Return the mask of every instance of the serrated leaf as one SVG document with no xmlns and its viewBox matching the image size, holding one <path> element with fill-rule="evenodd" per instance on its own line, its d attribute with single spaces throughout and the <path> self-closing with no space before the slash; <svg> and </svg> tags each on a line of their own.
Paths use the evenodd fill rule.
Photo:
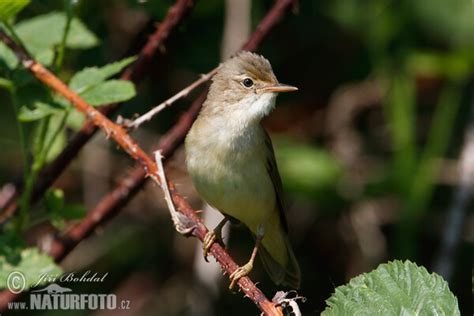
<svg viewBox="0 0 474 316">
<path fill-rule="evenodd" d="M 27 49 L 33 54 L 38 61 L 46 65 L 50 65 L 53 59 L 54 53 L 54 47 L 61 43 L 63 34 L 66 24 L 67 18 L 65 12 L 54 12 L 42 15 L 20 22 L 15 27 L 16 32 L 25 44 Z M 77 18 L 73 18 L 71 22 L 70 28 L 66 42 L 66 47 L 74 49 L 86 49 L 94 46 L 98 44 L 98 40 L 94 34 Z"/>
<path fill-rule="evenodd" d="M 78 93 L 82 93 L 89 88 L 102 82 L 114 75 L 118 73 L 124 68 L 137 59 L 134 57 L 130 57 L 119 61 L 108 64 L 102 67 L 89 67 L 82 70 L 76 73 L 70 80 L 69 87 L 73 90 Z"/>
<path fill-rule="evenodd" d="M 58 112 L 58 109 L 51 106 L 45 103 L 39 101 L 34 103 L 34 108 L 32 109 L 25 105 L 20 108 L 18 115 L 18 119 L 22 122 L 30 122 L 38 120 L 54 114 Z"/>
<path fill-rule="evenodd" d="M 12 260 L 4 256 L 0 256 L 0 288 L 3 289 L 7 287 L 8 278 L 11 273 L 20 273 L 24 276 L 25 284 L 25 290 L 38 283 L 41 279 L 41 275 L 58 276 L 62 274 L 61 268 L 56 264 L 54 262 L 51 257 L 41 252 L 36 248 L 27 248 L 18 251 L 18 256 L 17 260 Z M 15 283 L 18 285 L 20 281 Z"/>
<path fill-rule="evenodd" d="M 17 14 L 26 6 L 30 3 L 30 0 L 0 0 L 0 19 L 6 21 L 4 20 L 9 20 L 10 18 L 15 16 Z"/>
<path fill-rule="evenodd" d="M 457 299 L 450 291 L 447 283 L 437 274 L 429 274 L 425 268 L 408 261 L 394 261 L 387 264 L 381 264 L 376 270 L 351 279 L 349 284 L 338 287 L 335 292 L 326 302 L 328 306 L 321 315 L 325 316 L 336 315 L 388 315 L 460 315 Z"/>
<path fill-rule="evenodd" d="M 99 84 L 89 89 L 80 95 L 85 101 L 94 106 L 126 101 L 134 97 L 136 93 L 134 85 L 131 82 L 123 80 L 110 80 Z"/>
</svg>

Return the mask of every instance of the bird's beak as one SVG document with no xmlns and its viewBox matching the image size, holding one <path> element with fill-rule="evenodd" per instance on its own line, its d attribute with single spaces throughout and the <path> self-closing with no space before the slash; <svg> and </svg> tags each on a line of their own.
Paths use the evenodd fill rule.
<svg viewBox="0 0 474 316">
<path fill-rule="evenodd" d="M 298 88 L 296 87 L 284 84 L 278 84 L 270 86 L 269 86 L 258 89 L 262 92 L 274 92 L 278 93 L 283 92 L 293 92 L 298 90 Z"/>
</svg>

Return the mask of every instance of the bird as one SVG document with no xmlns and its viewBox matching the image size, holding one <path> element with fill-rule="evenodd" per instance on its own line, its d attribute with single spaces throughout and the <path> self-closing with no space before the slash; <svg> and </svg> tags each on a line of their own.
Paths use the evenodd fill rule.
<svg viewBox="0 0 474 316">
<path fill-rule="evenodd" d="M 253 269 L 255 258 L 258 252 L 265 269 L 275 284 L 299 289 L 301 276 L 300 268 L 288 238 L 288 229 L 284 211 L 282 192 L 282 183 L 279 173 L 271 140 L 268 134 L 261 124 L 261 120 L 273 110 L 277 93 L 297 91 L 299 88 L 279 83 L 268 60 L 262 56 L 248 51 L 242 51 L 233 57 L 222 63 L 213 77 L 206 100 L 185 139 L 185 152 L 187 169 L 193 184 L 201 198 L 224 215 L 224 219 L 204 237 L 203 252 L 205 260 L 214 241 L 222 243 L 221 230 L 228 220 L 236 220 L 248 227 L 255 239 L 255 246 L 248 262 L 234 271 L 230 276 L 230 289 L 232 289 L 241 277 L 248 275 Z"/>
</svg>

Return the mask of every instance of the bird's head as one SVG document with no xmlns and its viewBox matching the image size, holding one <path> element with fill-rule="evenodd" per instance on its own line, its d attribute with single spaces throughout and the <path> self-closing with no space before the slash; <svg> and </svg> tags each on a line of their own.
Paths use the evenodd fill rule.
<svg viewBox="0 0 474 316">
<path fill-rule="evenodd" d="M 213 78 L 206 104 L 211 112 L 215 114 L 230 114 L 233 118 L 248 121 L 259 120 L 266 115 L 273 109 L 276 95 L 281 92 L 291 92 L 299 89 L 288 85 L 280 84 L 277 79 L 268 60 L 257 54 L 244 51 L 223 63 L 219 68 L 216 74 Z"/>
</svg>

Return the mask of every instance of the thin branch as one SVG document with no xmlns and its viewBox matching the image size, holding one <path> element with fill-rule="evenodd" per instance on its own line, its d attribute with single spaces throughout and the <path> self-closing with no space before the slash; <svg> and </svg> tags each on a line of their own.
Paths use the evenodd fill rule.
<svg viewBox="0 0 474 316">
<path fill-rule="evenodd" d="M 142 165 L 148 176 L 152 178 L 155 182 L 160 183 L 160 177 L 156 165 L 153 161 L 133 140 L 122 127 L 109 120 L 100 112 L 90 106 L 56 77 L 40 64 L 29 57 L 24 50 L 13 42 L 4 32 L 0 30 L 0 39 L 12 49 L 25 67 L 32 72 L 35 77 L 70 101 L 78 111 L 82 112 L 92 123 L 99 127 L 105 132 L 107 136 L 113 139 L 133 158 Z M 262 293 L 248 277 L 243 277 L 237 283 L 247 297 L 253 300 L 266 315 L 281 315 L 281 311 L 271 302 Z M 176 191 L 173 183 L 169 182 L 168 185 L 174 203 L 183 215 L 187 218 L 187 222 L 193 223 L 195 227 L 191 233 L 197 237 L 202 241 L 207 231 L 206 227 L 202 223 L 196 213 L 189 205 Z M 238 266 L 230 257 L 220 245 L 214 244 L 211 248 L 211 253 L 220 264 L 225 273 L 231 274 Z M 266 25 L 272 25 L 282 17 L 288 6 L 294 3 L 290 0 L 279 0 L 274 7 L 278 8 L 283 11 L 276 14 L 272 9 L 273 23 L 269 23 L 268 16 L 262 22 L 266 22 Z M 263 30 L 259 30 L 260 38 Z"/>
<path fill-rule="evenodd" d="M 194 5 L 195 0 L 177 0 L 173 6 L 169 9 L 167 14 L 163 21 L 158 25 L 155 31 L 149 38 L 147 42 L 140 52 L 136 61 L 123 72 L 120 79 L 136 82 L 140 81 L 158 49 L 162 48 L 165 42 L 169 37 L 171 33 L 187 15 L 191 10 Z M 87 120 L 81 128 L 71 139 L 63 150 L 54 161 L 43 169 L 40 174 L 33 190 L 31 197 L 31 202 L 33 203 L 43 196 L 45 192 L 56 180 L 73 159 L 75 158 L 81 149 L 91 138 L 96 133 L 97 129 L 91 121 Z M 3 223 L 15 213 L 18 207 L 16 199 L 9 199 L 8 204 L 0 205 L 0 223 Z M 113 104 L 100 107 L 100 111 L 106 115 L 111 115 L 118 108 L 120 104 Z M 27 51 L 23 50 L 17 52 L 25 55 Z M 19 196 L 19 192 L 16 191 L 15 197 Z M 16 190 L 18 191 L 22 189 L 20 185 Z"/>
<path fill-rule="evenodd" d="M 208 73 L 203 75 L 197 80 L 173 96 L 169 98 L 143 115 L 133 121 L 129 124 L 125 124 L 125 127 L 132 130 L 139 128 L 142 124 L 151 120 L 151 119 L 165 108 L 171 106 L 175 102 L 180 99 L 186 96 L 197 87 L 211 79 L 211 77 L 217 72 L 218 66 Z"/>
<path fill-rule="evenodd" d="M 164 194 L 164 197 L 170 212 L 171 218 L 177 232 L 181 234 L 186 235 L 190 234 L 197 227 L 192 223 L 187 223 L 185 217 L 180 213 L 175 208 L 167 182 L 168 182 L 165 174 L 162 159 L 163 161 L 163 157 L 160 150 L 156 150 L 154 154 L 158 170 L 158 174 L 160 177 L 160 182 L 156 182 L 161 188 Z"/>
</svg>

